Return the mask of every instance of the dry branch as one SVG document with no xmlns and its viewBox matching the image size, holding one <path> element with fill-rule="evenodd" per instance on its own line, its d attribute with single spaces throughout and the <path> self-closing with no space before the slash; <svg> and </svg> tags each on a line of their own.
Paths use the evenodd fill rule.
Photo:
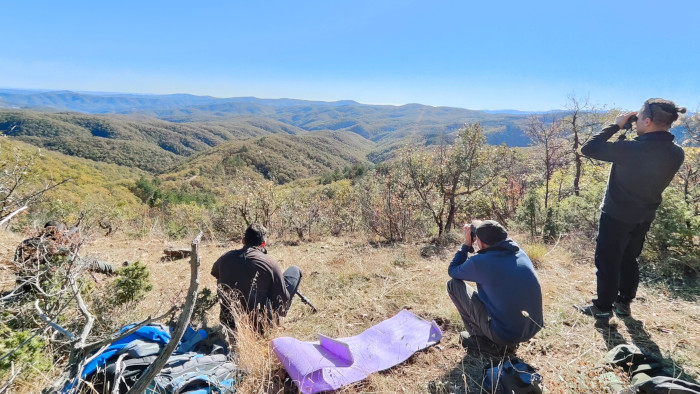
<svg viewBox="0 0 700 394">
<path fill-rule="evenodd" d="M 39 317 L 46 323 L 70 339 L 74 339 L 75 335 L 51 320 L 41 309 L 39 305 L 39 299 L 36 299 L 34 305 L 35 309 Z"/>
<path fill-rule="evenodd" d="M 22 369 L 18 369 L 18 370 L 14 372 L 8 381 L 1 387 L 0 388 L 0 394 L 7 392 L 7 391 L 12 385 L 14 381 L 19 375 L 22 371 Z"/>
<path fill-rule="evenodd" d="M 199 244 L 203 234 L 201 231 L 191 243 L 191 258 L 190 262 L 191 272 L 191 279 L 186 301 L 174 332 L 170 340 L 161 353 L 126 394 L 137 394 L 142 393 L 161 370 L 175 349 L 182 337 L 189 323 L 193 311 L 199 285 L 198 271 L 200 263 L 199 248 Z"/>
<path fill-rule="evenodd" d="M 5 217 L 0 220 L 0 226 L 4 224 L 14 217 L 14 216 L 27 209 L 28 207 L 29 206 L 25 205 L 24 206 L 12 212 Z"/>
</svg>

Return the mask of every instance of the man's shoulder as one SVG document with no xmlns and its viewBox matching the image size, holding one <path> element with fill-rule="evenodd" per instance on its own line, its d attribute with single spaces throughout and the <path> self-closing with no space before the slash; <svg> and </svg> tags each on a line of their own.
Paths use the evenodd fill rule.
<svg viewBox="0 0 700 394">
<path fill-rule="evenodd" d="M 258 247 L 249 247 L 244 249 L 244 252 L 246 260 L 254 261 L 255 262 L 273 266 L 278 266 L 279 263 L 267 254 L 266 250 Z"/>
<path fill-rule="evenodd" d="M 234 256 L 238 256 L 244 253 L 244 249 L 233 249 L 224 253 L 221 257 L 222 258 L 229 258 Z"/>
</svg>

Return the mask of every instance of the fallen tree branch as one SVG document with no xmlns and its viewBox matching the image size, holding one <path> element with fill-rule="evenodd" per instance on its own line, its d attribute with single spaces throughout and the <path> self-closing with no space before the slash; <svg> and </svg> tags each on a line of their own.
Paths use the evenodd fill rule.
<svg viewBox="0 0 700 394">
<path fill-rule="evenodd" d="M 28 205 L 24 205 L 24 206 L 14 211 L 5 217 L 0 220 L 0 226 L 4 224 L 14 217 L 14 216 L 27 209 L 28 207 Z"/>
<path fill-rule="evenodd" d="M 170 340 L 163 350 L 156 359 L 141 376 L 127 394 L 140 394 L 144 392 L 147 387 L 167 362 L 179 343 L 189 323 L 193 311 L 199 285 L 198 271 L 200 263 L 199 248 L 199 244 L 203 234 L 201 231 L 190 244 L 192 250 L 190 263 L 191 273 L 191 277 L 189 289 L 187 294 L 186 301 L 174 332 Z"/>
<path fill-rule="evenodd" d="M 86 319 L 86 322 L 80 335 L 76 348 L 79 349 L 83 347 L 87 338 L 91 331 L 94 324 L 95 318 L 89 311 L 83 299 L 77 286 L 74 278 L 70 276 L 69 280 L 70 286 L 73 292 L 74 297 L 77 303 L 78 307 L 80 311 Z"/>
<path fill-rule="evenodd" d="M 115 364 L 115 373 L 114 377 L 113 382 L 112 394 L 120 394 L 119 391 L 120 380 L 122 380 L 122 363 L 123 359 L 127 356 L 127 353 L 124 353 L 120 355 Z"/>
<path fill-rule="evenodd" d="M 35 309 L 39 317 L 46 323 L 55 329 L 62 334 L 71 339 L 75 339 L 75 335 L 61 326 L 54 322 L 47 316 L 43 312 L 39 305 L 39 299 L 36 299 L 34 305 Z"/>
</svg>

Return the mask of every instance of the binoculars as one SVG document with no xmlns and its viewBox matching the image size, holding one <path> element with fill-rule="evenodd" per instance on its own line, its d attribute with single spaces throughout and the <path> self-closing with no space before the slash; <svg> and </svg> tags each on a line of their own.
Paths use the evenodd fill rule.
<svg viewBox="0 0 700 394">
<path fill-rule="evenodd" d="M 624 123 L 623 129 L 628 130 L 630 130 L 632 126 L 632 123 L 637 121 L 638 119 L 637 115 L 632 115 L 625 124 Z"/>
</svg>

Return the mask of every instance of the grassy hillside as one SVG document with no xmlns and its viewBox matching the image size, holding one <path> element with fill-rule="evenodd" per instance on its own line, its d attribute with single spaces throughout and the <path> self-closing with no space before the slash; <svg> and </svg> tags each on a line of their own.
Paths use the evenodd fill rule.
<svg viewBox="0 0 700 394">
<path fill-rule="evenodd" d="M 272 241 L 267 250 L 284 268 L 296 263 L 305 274 L 299 289 L 319 309 L 318 314 L 296 299 L 281 326 L 264 338 L 241 336 L 235 346 L 239 364 L 250 372 L 237 388 L 242 393 L 264 393 L 297 392 L 270 347 L 270 339 L 283 336 L 316 342 L 319 333 L 336 338 L 354 336 L 406 308 L 427 320 L 435 320 L 443 331 L 441 343 L 417 353 L 401 364 L 339 391 L 344 393 L 479 393 L 484 367 L 500 360 L 466 353 L 457 340 L 463 325 L 445 290 L 447 267 L 454 251 L 450 249 L 435 257 L 421 257 L 420 250 L 425 244 L 371 245 L 365 238 L 353 236 L 345 238 L 328 237 L 294 246 Z M 582 247 L 576 238 L 565 238 L 555 245 L 544 246 L 520 234 L 511 234 L 537 262 L 537 272 L 543 289 L 544 329 L 517 350 L 517 356 L 535 367 L 541 376 L 547 393 L 601 393 L 614 392 L 605 386 L 605 378 L 611 374 L 629 384 L 629 375 L 622 370 L 602 366 L 601 360 L 609 348 L 623 342 L 632 343 L 659 357 L 675 376 L 685 379 L 700 379 L 699 306 L 696 296 L 682 296 L 651 281 L 641 285 L 631 318 L 613 318 L 609 327 L 596 328 L 592 319 L 577 313 L 571 305 L 589 300 L 594 292 L 593 250 Z M 139 261 L 149 267 L 153 289 L 144 300 L 120 311 L 112 318 L 123 324 L 162 314 L 172 305 L 182 302 L 189 277 L 187 260 L 161 262 L 163 246 L 184 246 L 187 242 L 175 243 L 154 236 L 140 241 L 113 236 L 95 239 L 84 247 L 85 252 L 116 265 L 124 261 Z M 215 289 L 215 279 L 208 274 L 217 257 L 239 244 L 220 245 L 205 242 L 201 247 L 200 288 Z M 55 369 L 14 389 L 18 393 L 39 392 L 59 370 Z M 20 238 L 1 235 L 0 240 L 0 258 L 10 259 L 12 250 Z M 218 306 L 205 313 L 204 325 L 218 327 Z"/>
<path fill-rule="evenodd" d="M 9 169 L 18 161 L 22 163 L 30 163 L 30 171 L 22 186 L 18 191 L 20 195 L 42 189 L 45 185 L 57 183 L 67 179 L 71 180 L 46 193 L 38 203 L 31 206 L 33 220 L 48 219 L 53 216 L 76 221 L 81 212 L 89 216 L 91 220 L 98 220 L 97 216 L 107 217 L 136 212 L 134 208 L 141 206 L 141 202 L 130 190 L 131 186 L 144 172 L 135 168 L 126 167 L 68 156 L 57 152 L 47 151 L 25 143 L 0 136 L 0 163 L 9 163 L 4 169 Z M 12 223 L 20 225 L 25 221 L 20 219 Z M 37 226 L 43 223 L 32 223 Z"/>
</svg>

